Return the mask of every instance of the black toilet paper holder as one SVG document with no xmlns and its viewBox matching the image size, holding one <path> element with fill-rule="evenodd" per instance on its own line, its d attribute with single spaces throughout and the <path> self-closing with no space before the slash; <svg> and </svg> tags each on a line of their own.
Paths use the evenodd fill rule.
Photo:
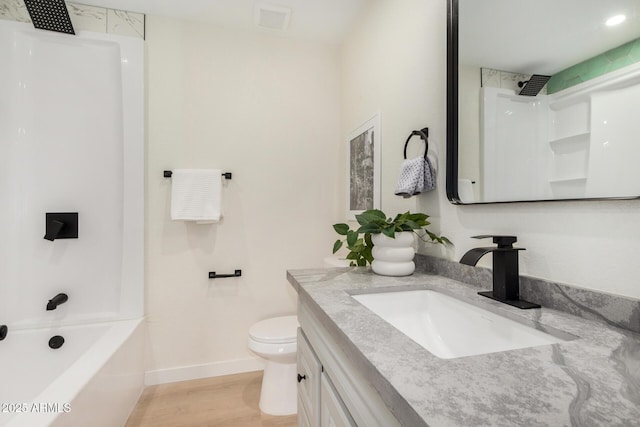
<svg viewBox="0 0 640 427">
<path fill-rule="evenodd" d="M 242 271 L 240 269 L 236 269 L 233 274 L 218 274 L 215 272 L 209 272 L 208 275 L 209 279 L 224 278 L 236 277 L 240 277 L 242 275 Z"/>
</svg>

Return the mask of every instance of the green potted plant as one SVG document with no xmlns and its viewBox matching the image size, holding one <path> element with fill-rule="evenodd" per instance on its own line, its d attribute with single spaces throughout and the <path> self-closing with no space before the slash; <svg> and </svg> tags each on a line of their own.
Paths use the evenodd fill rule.
<svg viewBox="0 0 640 427">
<path fill-rule="evenodd" d="M 334 255 L 346 242 L 349 252 L 346 257 L 350 261 L 352 266 L 365 266 L 369 263 L 375 273 L 384 275 L 395 276 L 411 275 L 416 267 L 412 260 L 415 254 L 413 246 L 416 235 L 423 241 L 439 244 L 452 244 L 446 237 L 437 235 L 426 228 L 431 224 L 428 220 L 429 216 L 423 213 L 414 213 L 406 212 L 398 215 L 394 218 L 387 217 L 383 211 L 374 209 L 365 211 L 355 217 L 360 227 L 354 231 L 347 224 L 341 223 L 332 225 L 334 229 L 339 235 L 346 236 L 344 240 L 339 239 L 334 243 L 333 250 Z"/>
</svg>

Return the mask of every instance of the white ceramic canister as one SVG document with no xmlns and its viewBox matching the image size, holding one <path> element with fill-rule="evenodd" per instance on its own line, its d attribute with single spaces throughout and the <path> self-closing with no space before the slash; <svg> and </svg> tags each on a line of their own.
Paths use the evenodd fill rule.
<svg viewBox="0 0 640 427">
<path fill-rule="evenodd" d="M 372 241 L 374 245 L 372 251 L 372 255 L 374 260 L 371 265 L 374 273 L 387 276 L 404 276 L 411 275 L 415 269 L 415 264 L 413 261 L 415 254 L 414 244 L 415 240 L 414 232 L 410 231 L 404 232 L 395 232 L 395 238 L 391 238 L 383 234 L 372 234 Z"/>
</svg>

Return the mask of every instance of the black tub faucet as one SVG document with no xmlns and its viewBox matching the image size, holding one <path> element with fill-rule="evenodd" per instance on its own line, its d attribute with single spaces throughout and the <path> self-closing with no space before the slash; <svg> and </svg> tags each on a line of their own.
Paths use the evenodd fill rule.
<svg viewBox="0 0 640 427">
<path fill-rule="evenodd" d="M 53 242 L 58 239 L 78 239 L 78 213 L 76 212 L 54 213 L 48 212 L 45 217 L 45 232 L 44 239 L 48 240 Z"/>
<path fill-rule="evenodd" d="M 498 246 L 476 248 L 472 249 L 465 253 L 460 261 L 460 263 L 472 266 L 476 265 L 480 258 L 489 252 L 493 253 L 493 291 L 478 292 L 478 294 L 522 309 L 539 308 L 540 305 L 519 299 L 519 277 L 518 250 L 525 250 L 525 248 L 514 248 L 513 245 L 517 240 L 517 236 L 502 236 L 482 235 L 472 237 L 478 239 L 493 238 L 493 242 Z"/>
<path fill-rule="evenodd" d="M 64 293 L 60 293 L 55 296 L 47 303 L 46 310 L 48 311 L 55 310 L 58 306 L 59 305 L 65 303 L 68 299 L 68 295 Z"/>
</svg>

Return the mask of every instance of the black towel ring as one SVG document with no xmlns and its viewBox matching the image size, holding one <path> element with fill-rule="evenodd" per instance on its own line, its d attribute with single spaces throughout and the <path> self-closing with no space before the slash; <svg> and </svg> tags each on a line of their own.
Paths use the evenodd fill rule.
<svg viewBox="0 0 640 427">
<path fill-rule="evenodd" d="M 424 156 L 425 160 L 427 157 L 429 145 L 428 144 L 428 128 L 424 128 L 420 130 L 415 130 L 410 134 L 405 143 L 404 150 L 404 159 L 407 159 L 407 150 L 408 144 L 410 140 L 413 136 L 418 136 L 424 141 L 426 146 L 424 154 Z"/>
</svg>

